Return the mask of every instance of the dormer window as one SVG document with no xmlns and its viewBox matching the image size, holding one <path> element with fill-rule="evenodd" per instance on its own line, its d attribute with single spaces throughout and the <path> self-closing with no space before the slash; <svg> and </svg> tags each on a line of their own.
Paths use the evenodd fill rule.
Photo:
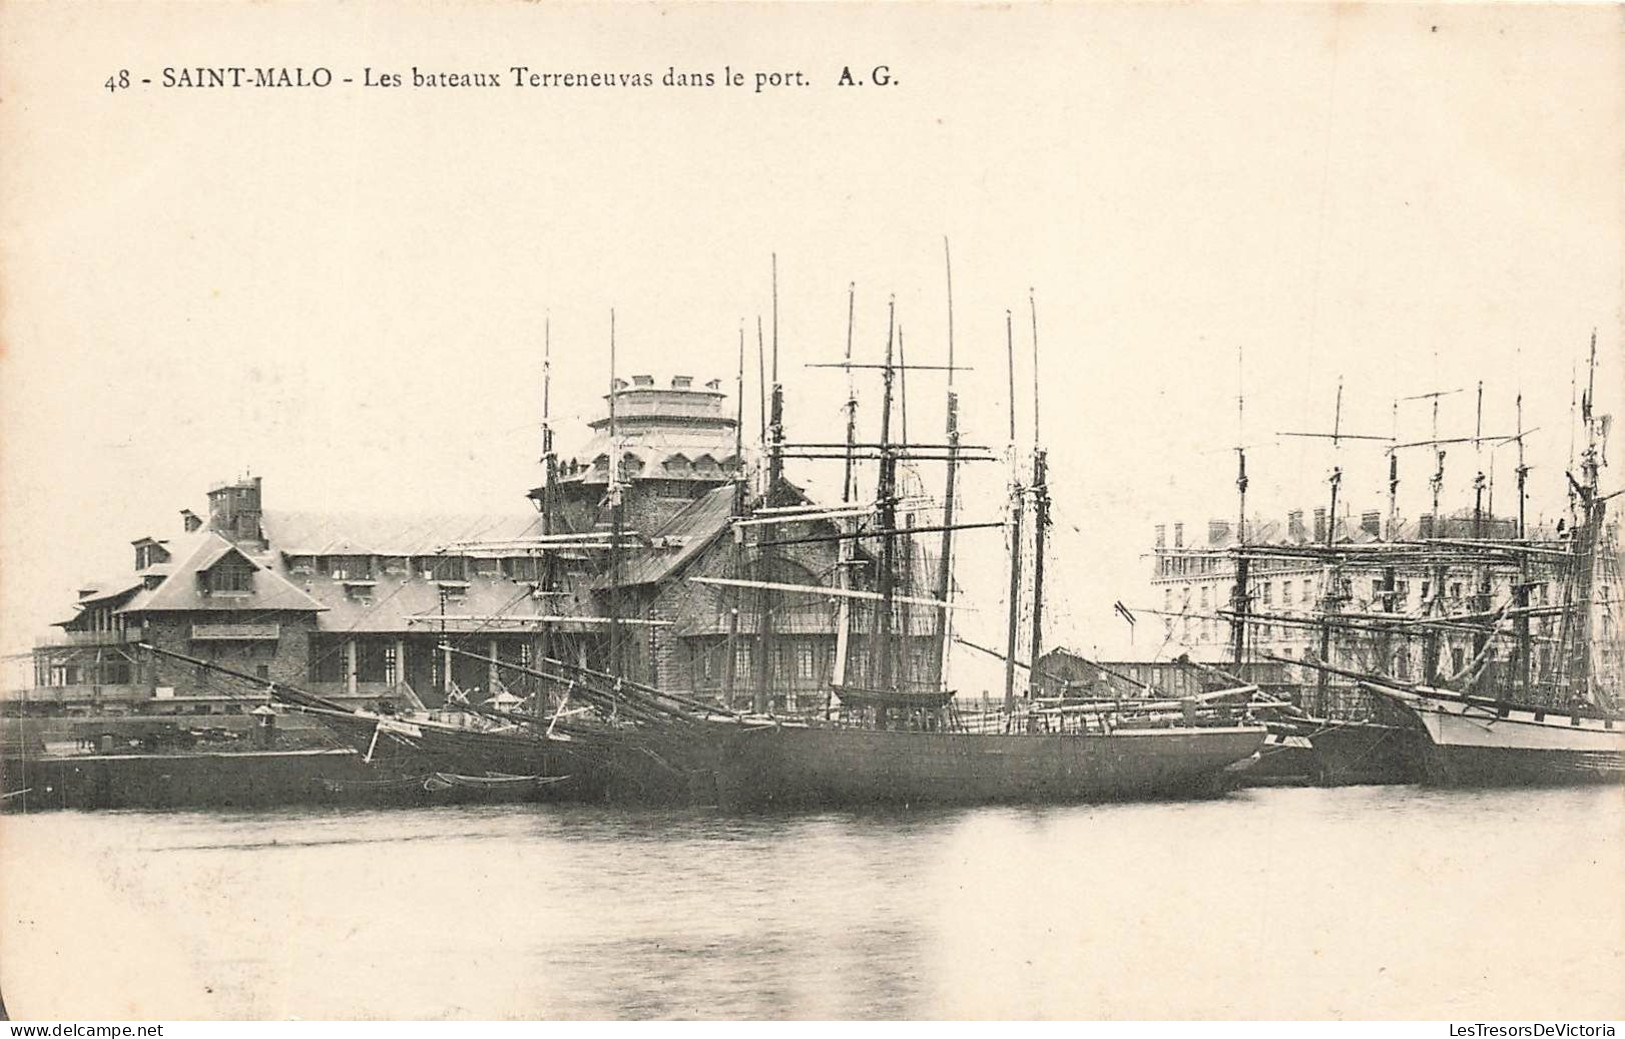
<svg viewBox="0 0 1625 1039">
<path fill-rule="evenodd" d="M 164 548 L 163 543 L 150 538 L 145 538 L 134 542 L 135 552 L 135 567 L 138 571 L 146 569 L 155 564 L 169 561 L 171 557 L 168 551 Z"/>
<path fill-rule="evenodd" d="M 211 594 L 248 594 L 253 592 L 253 576 L 255 568 L 244 560 L 229 557 L 222 560 L 206 573 L 207 587 Z"/>
</svg>

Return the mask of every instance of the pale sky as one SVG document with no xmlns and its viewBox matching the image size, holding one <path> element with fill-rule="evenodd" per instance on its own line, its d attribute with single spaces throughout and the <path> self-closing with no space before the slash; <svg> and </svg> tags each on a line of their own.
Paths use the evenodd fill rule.
<svg viewBox="0 0 1625 1039">
<path fill-rule="evenodd" d="M 1531 437 L 1531 515 L 1561 508 L 1572 367 L 1598 329 L 1600 407 L 1617 411 L 1621 388 L 1622 13 L 1618 7 L 606 6 L 354 3 L 0 7 L 4 314 L 0 641 L 13 653 L 68 607 L 77 581 L 126 566 L 132 538 L 173 532 L 212 482 L 250 471 L 264 478 L 268 509 L 519 510 L 536 476 L 543 317 L 551 315 L 561 448 L 580 441 L 607 379 L 608 308 L 615 306 L 621 371 L 733 380 L 738 327 L 761 316 L 769 316 L 770 255 L 778 254 L 780 355 L 792 438 L 839 439 L 842 377 L 801 365 L 838 359 L 845 345 L 848 283 L 857 284 L 856 354 L 874 361 L 884 349 L 886 298 L 895 295 L 911 361 L 940 364 L 946 354 L 943 237 L 952 241 L 956 338 L 968 441 L 1004 445 L 1004 310 L 1014 309 L 1023 441 L 1030 439 L 1028 287 L 1038 293 L 1043 423 L 1056 496 L 1049 640 L 1112 656 L 1129 650 L 1113 601 L 1145 605 L 1153 523 L 1232 516 L 1239 349 L 1254 508 L 1272 517 L 1325 502 L 1326 445 L 1273 440 L 1277 430 L 1329 430 L 1339 376 L 1347 431 L 1388 436 L 1395 396 L 1464 387 L 1441 407 L 1441 435 L 1471 434 L 1475 383 L 1484 380 L 1485 432 L 1510 433 L 1520 390 Z M 361 71 L 502 71 L 515 64 L 556 72 L 651 72 L 653 88 L 364 89 Z M 357 82 L 319 90 L 162 90 L 166 65 L 324 66 Z M 965 535 L 969 632 L 999 638 L 998 533 Z M 1386 508 L 1382 450 L 1352 445 L 1341 454 L 1351 508 Z M 941 376 L 911 378 L 910 432 L 941 430 Z M 1005 473 L 987 465 L 972 480 L 968 519 L 997 518 Z M 720 71 L 746 70 L 746 87 L 663 88 L 665 70 Z M 1471 445 L 1450 451 L 1447 505 L 1470 505 Z M 1409 455 L 1401 511 L 1421 512 L 1428 459 Z M 752 92 L 756 70 L 801 70 L 813 85 Z M 1496 453 L 1497 511 L 1512 511 L 1513 459 Z M 1427 437 L 1429 411 L 1409 403 L 1399 413 L 1401 439 Z M 862 77 L 884 62 L 894 84 L 836 87 L 844 64 Z M 121 67 L 155 82 L 114 93 L 101 87 Z M 865 416 L 874 419 L 878 382 L 860 382 Z M 1154 621 L 1142 620 L 1134 652 L 1148 655 Z"/>
</svg>

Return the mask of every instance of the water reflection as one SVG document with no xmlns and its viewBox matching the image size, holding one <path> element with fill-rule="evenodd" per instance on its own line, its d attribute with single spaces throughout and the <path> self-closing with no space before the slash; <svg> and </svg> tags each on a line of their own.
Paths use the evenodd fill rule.
<svg viewBox="0 0 1625 1039">
<path fill-rule="evenodd" d="M 0 957 L 11 1012 L 37 1017 L 756 1018 L 1420 1016 L 1618 1016 L 1624 1002 L 1612 964 L 1625 954 L 1621 789 L 1471 793 L 1375 788 L 1264 790 L 1196 803 L 750 816 L 530 806 L 362 812 L 52 814 L 4 818 L 0 875 L 6 894 Z"/>
</svg>

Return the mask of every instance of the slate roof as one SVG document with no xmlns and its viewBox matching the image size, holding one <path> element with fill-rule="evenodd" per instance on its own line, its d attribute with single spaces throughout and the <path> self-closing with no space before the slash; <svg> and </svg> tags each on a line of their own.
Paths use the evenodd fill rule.
<svg viewBox="0 0 1625 1039">
<path fill-rule="evenodd" d="M 629 551 L 621 569 L 621 587 L 630 587 L 661 582 L 699 554 L 730 526 L 734 490 L 731 485 L 724 485 L 708 492 L 686 506 L 651 538 L 656 547 Z M 602 587 L 611 587 L 607 575 L 597 583 Z"/>
<path fill-rule="evenodd" d="M 175 552 L 169 567 L 171 572 L 157 588 L 140 590 L 117 612 L 128 613 L 171 611 L 246 612 L 281 611 L 317 612 L 326 608 L 262 561 L 257 561 L 217 533 L 204 531 L 187 553 Z M 233 595 L 210 595 L 194 575 L 210 569 L 229 555 L 235 555 L 256 568 L 251 592 Z"/>
</svg>

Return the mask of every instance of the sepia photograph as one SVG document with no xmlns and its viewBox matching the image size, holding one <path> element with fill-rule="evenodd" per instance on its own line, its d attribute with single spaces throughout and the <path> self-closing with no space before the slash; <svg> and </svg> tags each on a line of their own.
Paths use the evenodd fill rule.
<svg viewBox="0 0 1625 1039">
<path fill-rule="evenodd" d="M 0 1013 L 12 1035 L 188 1036 L 187 1023 L 626 1021 L 1167 1021 L 1201 1034 L 1241 1022 L 1411 1022 L 1420 1034 L 1612 1037 L 1625 1012 L 1625 676 L 1620 527 L 1625 475 L 1613 423 L 1625 400 L 1625 22 L 1618 4 L 1148 3 L 93 2 L 0 1 Z"/>
</svg>

